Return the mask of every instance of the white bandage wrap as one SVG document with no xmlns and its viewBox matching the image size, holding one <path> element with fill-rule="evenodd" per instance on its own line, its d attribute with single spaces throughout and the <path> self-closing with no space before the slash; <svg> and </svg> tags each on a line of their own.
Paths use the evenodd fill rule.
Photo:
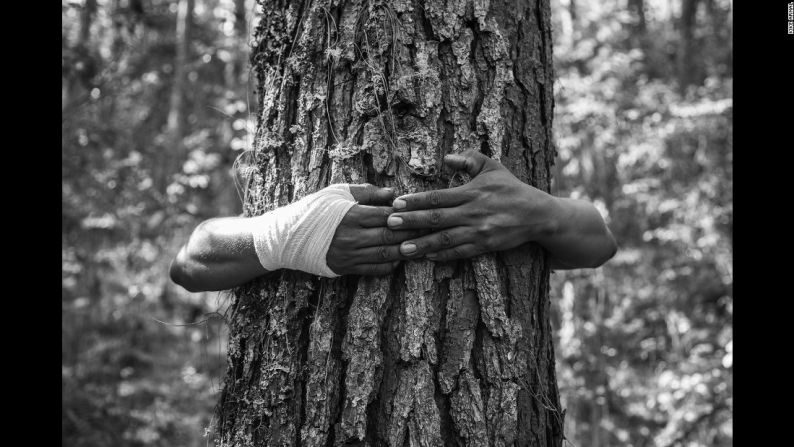
<svg viewBox="0 0 794 447">
<path fill-rule="evenodd" d="M 256 252 L 262 266 L 269 271 L 274 271 L 282 268 L 298 270 L 325 277 L 338 277 L 326 264 L 326 255 L 337 227 L 347 212 L 356 203 L 347 184 L 334 184 L 307 196 L 293 203 L 250 219 L 253 238 Z"/>
</svg>

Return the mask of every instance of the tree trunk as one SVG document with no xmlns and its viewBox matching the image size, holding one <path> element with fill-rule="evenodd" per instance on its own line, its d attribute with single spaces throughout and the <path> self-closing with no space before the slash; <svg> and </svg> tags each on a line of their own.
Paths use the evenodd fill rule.
<svg viewBox="0 0 794 447">
<path fill-rule="evenodd" d="M 425 260 L 405 262 L 391 276 L 375 278 L 351 276 L 325 280 L 296 271 L 278 271 L 236 289 L 229 315 L 228 369 L 218 411 L 218 435 L 223 446 L 328 445 L 501 445 L 562 446 L 562 418 L 555 375 L 548 292 L 549 269 L 545 252 L 533 243 L 515 249 L 458 262 L 436 263 Z M 554 153 L 551 137 L 553 100 L 552 46 L 549 2 L 464 1 L 335 1 L 323 3 L 310 1 L 260 1 L 262 9 L 251 60 L 257 75 L 260 110 L 255 144 L 257 169 L 248 184 L 244 206 L 246 215 L 257 215 L 336 182 L 367 183 L 395 187 L 400 194 L 459 185 L 458 177 L 448 178 L 440 169 L 443 155 L 475 148 L 499 160 L 520 179 L 548 192 Z"/>
<path fill-rule="evenodd" d="M 635 25 L 638 32 L 643 35 L 646 33 L 647 26 L 646 24 L 645 7 L 644 0 L 628 0 L 628 9 L 633 11 L 633 13 L 636 17 L 636 23 Z"/>
<path fill-rule="evenodd" d="M 97 11 L 97 0 L 85 0 L 82 7 L 80 15 L 79 44 L 87 47 L 87 45 L 91 35 L 90 29 L 93 21 L 93 18 Z"/>
<path fill-rule="evenodd" d="M 234 21 L 235 34 L 240 38 L 242 42 L 248 42 L 249 38 L 247 25 L 248 23 L 248 19 L 246 11 L 246 0 L 235 0 L 234 3 L 235 7 L 234 11 L 235 23 Z M 244 57 L 239 57 L 234 59 L 233 64 L 233 73 L 236 79 L 240 80 L 243 77 L 246 66 Z"/>
<path fill-rule="evenodd" d="M 72 105 L 72 101 L 82 93 L 87 90 L 96 71 L 96 64 L 91 53 L 90 43 L 91 37 L 91 27 L 97 11 L 97 4 L 96 0 L 85 0 L 82 5 L 80 12 L 80 17 L 77 41 L 74 46 L 74 50 L 79 56 L 75 62 L 77 68 L 70 72 L 66 79 L 62 80 L 62 112 Z M 66 39 L 66 35 L 62 38 Z"/>
<path fill-rule="evenodd" d="M 178 169 L 180 161 L 184 159 L 184 147 L 183 140 L 185 132 L 184 127 L 185 122 L 184 109 L 185 85 L 187 74 L 187 65 L 189 61 L 190 35 L 194 5 L 194 0 L 179 0 L 176 19 L 174 72 L 169 102 L 169 112 L 167 116 L 166 131 L 166 145 L 161 153 L 160 174 L 158 178 L 160 188 L 163 193 L 169 182 L 168 177 Z"/>
<path fill-rule="evenodd" d="M 224 69 L 224 76 L 225 90 L 231 93 L 231 97 L 227 97 L 227 103 L 243 98 L 248 104 L 248 74 L 246 70 L 249 47 L 247 43 L 249 39 L 247 27 L 248 19 L 246 12 L 246 0 L 234 0 L 233 8 L 235 37 L 227 47 L 234 56 L 232 60 L 228 62 Z M 237 188 L 234 182 L 228 182 L 230 171 L 215 171 L 212 182 L 218 189 L 214 199 L 215 207 L 219 215 L 238 215 L 241 211 Z M 240 117 L 236 105 L 222 122 L 220 131 L 221 163 L 226 166 L 234 166 L 234 160 L 237 154 L 229 150 L 235 133 L 233 123 Z"/>
<path fill-rule="evenodd" d="M 571 22 L 571 29 L 572 31 L 571 36 L 572 48 L 579 40 L 579 30 L 580 28 L 578 22 L 579 19 L 577 11 L 577 5 L 576 0 L 568 0 L 568 4 L 567 11 L 569 15 Z"/>
<path fill-rule="evenodd" d="M 696 23 L 696 17 L 699 0 L 682 0 L 682 11 L 680 20 L 681 48 L 679 55 L 679 87 L 682 94 L 686 92 L 687 87 L 695 83 L 699 72 L 697 63 L 695 59 L 695 49 L 696 45 L 694 37 L 694 31 Z"/>
</svg>

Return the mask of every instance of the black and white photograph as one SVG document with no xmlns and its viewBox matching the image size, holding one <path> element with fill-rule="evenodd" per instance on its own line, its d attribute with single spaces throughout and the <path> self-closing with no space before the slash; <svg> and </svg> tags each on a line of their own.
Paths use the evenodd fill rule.
<svg viewBox="0 0 794 447">
<path fill-rule="evenodd" d="M 334 446 L 733 447 L 733 0 L 62 0 L 62 179 L 61 444 L 70 447 L 197 447 Z M 781 4 L 768 24 L 783 38 L 794 38 L 794 3 Z"/>
</svg>

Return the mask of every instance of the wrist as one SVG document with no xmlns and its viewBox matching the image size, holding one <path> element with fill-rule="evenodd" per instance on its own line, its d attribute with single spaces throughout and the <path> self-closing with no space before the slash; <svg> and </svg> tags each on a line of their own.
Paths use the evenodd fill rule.
<svg viewBox="0 0 794 447">
<path fill-rule="evenodd" d="M 268 212 L 256 218 L 259 225 L 252 234 L 256 253 L 263 268 L 269 271 L 284 269 L 297 270 L 326 277 L 339 276 L 330 269 L 326 262 L 326 255 L 335 231 L 345 214 L 356 203 L 347 189 L 333 185 L 322 190 L 305 197 L 291 204 Z"/>
<path fill-rule="evenodd" d="M 558 235 L 562 232 L 565 220 L 567 218 L 564 205 L 559 198 L 539 190 L 535 189 L 530 196 L 532 202 L 530 210 L 531 214 L 529 220 L 535 223 L 529 226 L 529 241 L 540 243 L 542 245 Z"/>
</svg>

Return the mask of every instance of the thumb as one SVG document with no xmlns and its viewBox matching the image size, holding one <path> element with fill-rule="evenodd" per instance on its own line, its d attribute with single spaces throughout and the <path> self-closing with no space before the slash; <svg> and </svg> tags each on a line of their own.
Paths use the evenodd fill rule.
<svg viewBox="0 0 794 447">
<path fill-rule="evenodd" d="M 382 188 L 366 183 L 364 184 L 350 184 L 349 186 L 350 192 L 356 202 L 363 205 L 390 205 L 394 197 L 394 190 L 390 188 Z"/>
<path fill-rule="evenodd" d="M 469 150 L 459 154 L 449 154 L 444 157 L 444 163 L 449 167 L 458 170 L 465 170 L 472 178 L 483 172 L 491 170 L 490 165 L 494 160 L 479 152 L 473 150 Z"/>
</svg>

